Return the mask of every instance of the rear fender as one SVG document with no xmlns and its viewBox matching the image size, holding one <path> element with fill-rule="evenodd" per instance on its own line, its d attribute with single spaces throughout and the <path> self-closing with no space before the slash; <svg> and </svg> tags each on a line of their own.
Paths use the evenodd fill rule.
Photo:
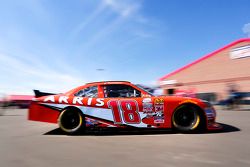
<svg viewBox="0 0 250 167">
<path fill-rule="evenodd" d="M 61 112 L 55 109 L 46 107 L 38 103 L 39 102 L 32 101 L 28 111 L 28 120 L 44 122 L 53 123 L 57 123 L 57 120 L 59 116 L 60 113 Z"/>
</svg>

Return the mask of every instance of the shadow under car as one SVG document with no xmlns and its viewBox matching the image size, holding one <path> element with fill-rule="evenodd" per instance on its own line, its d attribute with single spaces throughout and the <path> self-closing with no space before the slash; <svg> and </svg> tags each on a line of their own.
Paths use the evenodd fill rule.
<svg viewBox="0 0 250 167">
<path fill-rule="evenodd" d="M 106 136 L 125 135 L 150 135 L 169 134 L 177 134 L 181 132 L 177 132 L 171 129 L 159 129 L 139 128 L 115 128 L 86 128 L 85 130 L 80 132 L 81 133 L 73 134 L 75 136 Z M 228 133 L 233 132 L 240 131 L 240 129 L 231 125 L 220 123 L 219 123 L 223 128 L 220 130 L 216 130 L 212 131 L 185 133 L 188 134 L 204 134 L 223 133 Z M 59 128 L 57 128 L 45 133 L 44 135 L 67 135 Z"/>
</svg>

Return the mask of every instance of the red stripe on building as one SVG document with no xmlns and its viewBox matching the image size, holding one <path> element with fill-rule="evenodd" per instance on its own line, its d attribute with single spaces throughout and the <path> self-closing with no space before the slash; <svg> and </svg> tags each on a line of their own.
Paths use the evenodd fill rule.
<svg viewBox="0 0 250 167">
<path fill-rule="evenodd" d="M 162 81 L 171 76 L 192 66 L 204 60 L 216 55 L 218 53 L 225 50 L 226 49 L 232 47 L 232 46 L 242 42 L 250 42 L 250 38 L 242 38 L 244 39 L 240 39 L 229 44 L 209 54 L 204 56 L 197 60 L 181 68 L 176 70 L 176 71 L 170 73 L 160 78 L 159 81 Z"/>
</svg>

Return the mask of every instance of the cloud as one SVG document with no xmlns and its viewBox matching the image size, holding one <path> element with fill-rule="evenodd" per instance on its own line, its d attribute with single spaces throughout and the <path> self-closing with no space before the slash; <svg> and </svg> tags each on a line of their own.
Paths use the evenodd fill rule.
<svg viewBox="0 0 250 167">
<path fill-rule="evenodd" d="M 48 91 L 54 91 L 63 92 L 75 87 L 83 84 L 84 80 L 72 74 L 68 73 L 61 73 L 59 68 L 59 71 L 50 69 L 46 66 L 42 67 L 39 62 L 35 62 L 31 63 L 26 61 L 23 59 L 4 54 L 0 54 L 0 73 L 2 82 L 0 88 L 1 93 L 31 93 L 33 89 L 40 89 Z"/>
<path fill-rule="evenodd" d="M 79 49 L 76 55 L 87 55 L 94 50 L 95 52 L 98 45 L 102 47 L 102 46 L 107 44 L 107 40 L 114 38 L 120 40 L 114 34 L 121 33 L 120 39 L 124 37 L 123 33 L 128 35 L 125 36 L 126 40 L 122 43 L 128 43 L 125 41 L 130 41 L 134 41 L 134 39 L 138 40 L 142 39 L 143 40 L 154 37 L 155 33 L 155 27 L 150 24 L 155 24 L 147 18 L 143 16 L 141 12 L 143 5 L 141 0 L 133 1 L 135 0 L 102 0 L 88 17 L 85 17 L 84 21 L 75 27 L 72 32 L 71 35 L 74 34 L 74 35 L 70 37 L 76 37 L 84 39 L 79 45 Z M 86 28 L 87 28 L 100 23 L 99 27 L 94 27 L 88 34 L 88 29 L 84 30 Z"/>
<path fill-rule="evenodd" d="M 91 39 L 86 42 L 85 40 L 81 45 L 81 48 L 85 49 L 86 48 L 93 48 L 93 46 L 97 43 L 102 41 L 103 38 L 113 33 L 116 29 L 116 28 L 120 26 L 124 21 L 124 20 L 120 18 L 122 17 L 118 17 L 107 25 L 103 27 L 102 28 L 102 29 L 96 32 L 91 38 Z"/>
<path fill-rule="evenodd" d="M 92 13 L 81 22 L 71 33 L 71 34 L 72 37 L 76 37 L 81 31 L 83 31 L 85 27 L 91 24 L 91 22 L 92 22 L 97 19 L 100 14 L 101 16 L 101 14 L 104 10 L 106 6 L 103 4 L 99 4 L 96 9 L 94 9 Z"/>
<path fill-rule="evenodd" d="M 124 17 L 128 17 L 136 13 L 140 8 L 141 7 L 141 3 L 138 2 L 140 1 L 134 2 L 136 1 L 126 0 L 103 0 L 103 3 L 109 7 L 114 11 L 118 13 L 120 15 Z"/>
<path fill-rule="evenodd" d="M 91 25 L 92 23 L 93 22 L 101 18 L 103 13 L 104 13 L 108 10 L 112 10 L 114 12 L 119 15 L 119 21 L 117 21 L 117 19 L 114 21 L 115 23 L 107 24 L 108 28 L 101 28 L 104 29 L 110 29 L 111 25 L 116 25 L 116 23 L 121 21 L 122 20 L 135 15 L 139 10 L 141 6 L 141 3 L 129 0 L 102 0 L 102 2 L 97 5 L 96 9 L 94 9 L 92 13 L 88 16 L 79 24 L 76 27 L 71 33 L 71 38 L 76 36 L 83 31 L 86 27 Z M 141 16 L 136 16 L 137 19 L 138 17 L 138 22 L 141 22 L 147 20 Z"/>
<path fill-rule="evenodd" d="M 108 80 L 126 78 L 131 79 L 130 75 L 125 76 L 120 74 L 118 66 L 128 63 L 124 61 L 118 61 L 124 57 L 123 51 L 133 45 L 153 37 L 158 31 L 151 24 L 155 25 L 155 21 L 143 15 L 143 0 L 103 0 L 91 2 L 91 5 L 83 5 L 76 8 L 71 8 L 84 3 L 70 3 L 66 2 L 61 6 L 70 4 L 69 9 L 78 10 L 70 16 L 58 15 L 57 12 L 65 13 L 64 8 L 48 1 L 38 1 L 26 0 L 23 2 L 18 2 L 18 5 L 9 4 L 9 6 L 13 5 L 10 11 L 15 14 L 8 17 L 6 22 L 0 27 L 1 31 L 0 48 L 0 93 L 32 93 L 32 89 L 41 89 L 42 91 L 63 92 L 82 84 L 86 82 L 102 80 Z M 109 69 L 101 72 L 94 69 L 105 68 Z M 33 17 L 22 17 L 31 13 Z M 65 35 L 65 31 L 69 36 L 69 41 Z M 23 10 L 15 10 L 20 6 Z M 133 57 L 131 54 L 126 61 Z M 16 19 L 16 15 L 21 16 Z"/>
<path fill-rule="evenodd" d="M 247 34 L 248 37 L 250 37 L 250 23 L 248 23 L 244 25 L 242 29 L 243 31 L 243 33 Z"/>
<path fill-rule="evenodd" d="M 145 31 L 139 30 L 137 31 L 134 32 L 134 33 L 137 37 L 142 38 L 151 38 L 154 36 L 150 33 Z"/>
</svg>

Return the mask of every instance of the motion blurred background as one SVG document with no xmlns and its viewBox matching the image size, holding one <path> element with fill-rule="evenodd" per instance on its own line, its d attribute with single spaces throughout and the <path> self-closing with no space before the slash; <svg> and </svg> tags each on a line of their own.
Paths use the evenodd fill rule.
<svg viewBox="0 0 250 167">
<path fill-rule="evenodd" d="M 33 88 L 49 92 L 63 92 L 88 82 L 106 80 L 126 80 L 146 86 L 158 95 L 172 95 L 196 97 L 210 101 L 216 104 L 226 104 L 236 97 L 240 99 L 239 103 L 249 104 L 250 80 L 250 0 L 244 0 L 212 0 L 208 1 L 200 0 L 160 0 L 156 1 L 144 0 L 75 0 L 71 1 L 47 0 L 13 0 L 5 1 L 1 0 L 0 5 L 0 98 L 1 105 L 27 107 L 33 96 Z"/>
</svg>

